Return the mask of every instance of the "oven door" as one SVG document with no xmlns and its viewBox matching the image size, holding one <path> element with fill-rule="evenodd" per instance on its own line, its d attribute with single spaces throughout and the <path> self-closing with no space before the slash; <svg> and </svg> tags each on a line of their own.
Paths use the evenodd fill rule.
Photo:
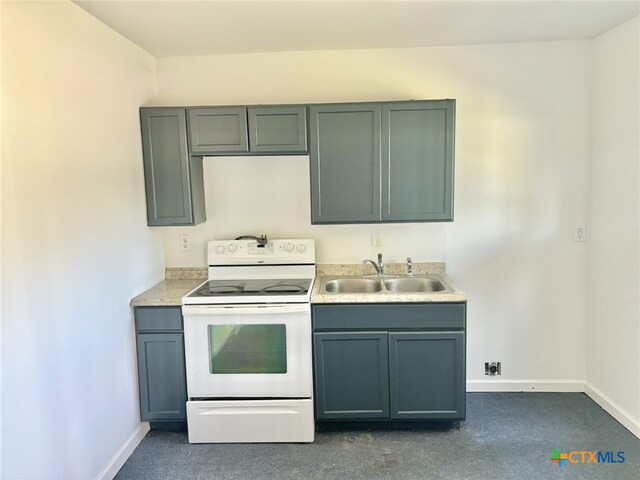
<svg viewBox="0 0 640 480">
<path fill-rule="evenodd" d="M 271 304 L 267 305 L 231 305 L 183 306 L 186 366 L 188 397 L 193 398 L 311 398 L 312 384 L 311 317 L 309 304 Z"/>
</svg>

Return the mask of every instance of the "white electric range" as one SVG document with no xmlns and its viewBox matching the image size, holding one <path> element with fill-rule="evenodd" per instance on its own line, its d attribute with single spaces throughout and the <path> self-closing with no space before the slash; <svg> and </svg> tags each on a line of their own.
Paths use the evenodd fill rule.
<svg viewBox="0 0 640 480">
<path fill-rule="evenodd" d="M 268 241 L 263 238 L 208 242 L 209 279 L 182 298 L 183 308 L 188 400 L 187 405 L 189 443 L 264 442 L 312 442 L 314 438 L 310 296 L 315 277 L 315 245 L 313 240 L 289 239 Z"/>
</svg>

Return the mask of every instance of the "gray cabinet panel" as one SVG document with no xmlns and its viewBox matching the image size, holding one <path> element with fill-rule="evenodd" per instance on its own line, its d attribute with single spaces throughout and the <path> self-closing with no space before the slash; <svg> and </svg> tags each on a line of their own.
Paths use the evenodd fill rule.
<svg viewBox="0 0 640 480">
<path fill-rule="evenodd" d="M 466 304 L 462 303 L 439 303 L 425 304 L 411 303 L 409 304 L 351 304 L 314 306 L 313 325 L 315 331 L 334 330 L 382 329 L 387 330 L 410 329 L 429 329 L 433 328 L 448 329 L 465 328 Z"/>
<path fill-rule="evenodd" d="M 192 177 L 192 163 L 189 157 L 187 145 L 185 110 L 180 108 L 140 108 L 147 207 L 148 225 L 153 226 L 178 225 L 193 225 L 204 221 L 204 199 L 196 199 L 202 202 L 202 207 L 198 206 L 194 209 L 192 193 L 193 182 L 203 181 Z"/>
<path fill-rule="evenodd" d="M 389 416 L 388 375 L 388 349 L 386 332 L 357 332 L 352 333 L 314 333 L 316 398 L 316 414 L 318 419 L 363 418 L 385 418 Z"/>
<path fill-rule="evenodd" d="M 182 332 L 183 328 L 183 320 L 180 307 L 148 307 L 135 307 L 135 314 L 136 332 L 140 333 L 145 332 L 158 332 L 177 331 Z"/>
<path fill-rule="evenodd" d="M 183 333 L 148 333 L 150 334 L 137 334 L 138 361 L 141 419 L 145 421 L 177 421 L 186 420 L 186 384 Z"/>
<path fill-rule="evenodd" d="M 247 128 L 247 107 L 209 107 L 205 108 L 188 108 L 190 150 L 193 155 L 203 155 L 227 152 L 234 153 L 249 151 Z"/>
<path fill-rule="evenodd" d="M 383 126 L 382 207 L 382 221 L 445 221 L 453 219 L 453 177 L 455 100 L 443 100 L 441 101 L 407 102 L 383 104 L 382 111 Z"/>
<path fill-rule="evenodd" d="M 390 402 L 391 406 L 391 418 L 465 419 L 465 397 L 464 332 L 407 332 L 405 333 L 389 333 Z"/>
<path fill-rule="evenodd" d="M 379 104 L 341 104 L 337 105 L 317 105 L 310 107 L 310 135 L 311 139 L 310 160 L 312 207 L 312 223 L 355 223 L 378 222 L 380 218 L 380 132 L 381 112 Z"/>
<path fill-rule="evenodd" d="M 306 106 L 262 106 L 248 108 L 248 117 L 250 152 L 288 153 L 307 151 Z"/>
</svg>

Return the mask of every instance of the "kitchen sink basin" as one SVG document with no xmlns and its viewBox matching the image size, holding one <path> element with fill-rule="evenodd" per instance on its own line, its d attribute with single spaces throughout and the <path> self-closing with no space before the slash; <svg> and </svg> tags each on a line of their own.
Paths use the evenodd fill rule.
<svg viewBox="0 0 640 480">
<path fill-rule="evenodd" d="M 418 292 L 439 292 L 445 290 L 445 285 L 437 279 L 425 277 L 426 278 L 405 277 L 407 278 L 396 278 L 384 280 L 384 286 L 391 292 L 401 292 L 405 293 Z"/>
<path fill-rule="evenodd" d="M 440 292 L 444 293 L 451 292 L 451 288 L 436 275 L 423 275 L 414 277 L 394 276 L 370 277 L 363 276 L 335 277 L 326 279 L 321 289 L 324 293 L 341 294 L 385 294 L 392 295 L 402 293 L 435 293 Z"/>
<path fill-rule="evenodd" d="M 363 278 L 343 278 L 339 279 L 328 280 L 325 284 L 325 291 L 331 293 L 371 293 L 380 292 L 382 289 L 382 283 L 379 279 Z"/>
</svg>

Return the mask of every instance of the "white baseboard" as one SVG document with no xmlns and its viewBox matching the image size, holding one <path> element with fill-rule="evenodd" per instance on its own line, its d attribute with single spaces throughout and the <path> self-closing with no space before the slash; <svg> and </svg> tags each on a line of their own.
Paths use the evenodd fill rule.
<svg viewBox="0 0 640 480">
<path fill-rule="evenodd" d="M 503 380 L 494 379 L 490 380 L 468 380 L 466 384 L 467 388 L 467 392 L 584 392 L 584 381 L 580 380 L 563 379 L 559 380 L 537 380 L 533 379 L 527 380 Z"/>
<path fill-rule="evenodd" d="M 585 382 L 584 387 L 584 392 L 607 412 L 632 433 L 637 437 L 640 438 L 640 421 L 636 419 L 624 409 L 604 393 L 589 382 Z"/>
<path fill-rule="evenodd" d="M 125 441 L 121 447 L 114 456 L 98 475 L 95 480 L 112 480 L 138 445 L 149 431 L 150 427 L 148 422 L 142 422 Z"/>
<path fill-rule="evenodd" d="M 467 392 L 583 392 L 638 438 L 640 438 L 640 422 L 605 394 L 589 382 L 582 380 L 503 380 L 494 379 L 490 380 L 468 380 L 466 384 Z"/>
</svg>

